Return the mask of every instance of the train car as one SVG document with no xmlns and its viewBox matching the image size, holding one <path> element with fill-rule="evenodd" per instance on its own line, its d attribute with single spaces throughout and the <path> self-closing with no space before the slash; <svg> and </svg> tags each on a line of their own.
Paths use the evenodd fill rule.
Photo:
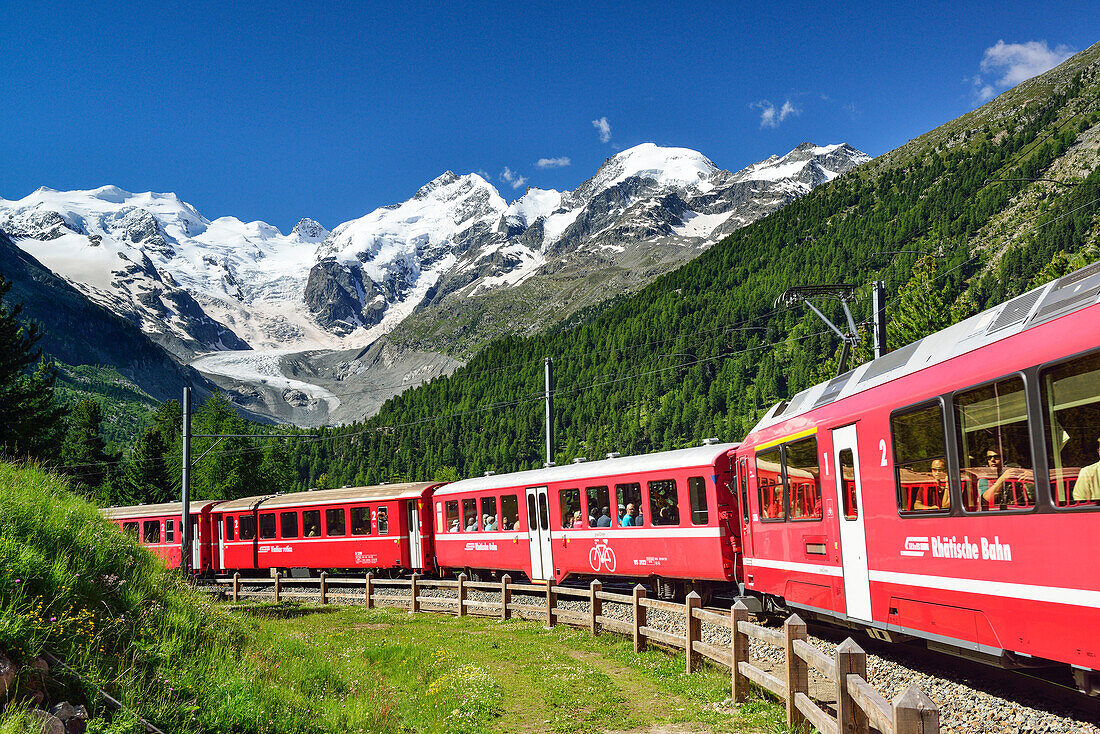
<svg viewBox="0 0 1100 734">
<path fill-rule="evenodd" d="M 500 475 L 492 475 L 450 483 L 436 491 L 433 498 L 436 556 L 440 569 L 471 572 L 504 571 L 536 581 L 618 577 L 650 580 L 664 596 L 682 592 L 689 585 L 699 587 L 707 582 L 728 584 L 738 580 L 740 559 L 730 482 L 730 456 L 735 444 L 718 444 L 639 456 L 623 457 Z"/>
<path fill-rule="evenodd" d="M 1087 561 L 1100 514 L 1100 262 L 1066 276 L 805 391 L 771 409 L 735 451 L 746 586 L 768 608 L 787 609 L 867 630 L 884 639 L 921 639 L 930 647 L 1013 667 L 1061 662 L 1073 666 L 1079 686 L 1094 693 L 1100 686 L 1100 578 Z"/>
<path fill-rule="evenodd" d="M 211 519 L 218 535 L 214 544 L 219 565 L 224 569 L 247 571 L 296 568 L 317 569 L 386 569 L 392 572 L 431 570 L 433 553 L 430 519 L 425 516 L 432 492 L 439 483 L 403 483 L 397 484 L 303 492 L 252 497 L 229 501 L 219 506 Z"/>
<path fill-rule="evenodd" d="M 135 537 L 138 542 L 163 560 L 169 568 L 181 567 L 181 555 L 183 508 L 181 502 L 106 508 L 100 511 L 104 516 Z M 191 565 L 193 572 L 199 574 L 208 574 L 220 572 L 213 546 L 213 535 L 211 523 L 211 512 L 221 501 L 200 500 L 190 503 L 191 520 L 192 554 Z"/>
</svg>

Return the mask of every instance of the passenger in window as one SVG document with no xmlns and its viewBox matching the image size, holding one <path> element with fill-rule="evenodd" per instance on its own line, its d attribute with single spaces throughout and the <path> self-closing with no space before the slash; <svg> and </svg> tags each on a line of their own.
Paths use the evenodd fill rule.
<svg viewBox="0 0 1100 734">
<path fill-rule="evenodd" d="M 638 518 L 636 509 L 633 503 L 628 503 L 625 508 L 625 512 L 620 522 L 621 527 L 637 527 L 640 523 L 640 518 Z"/>
<path fill-rule="evenodd" d="M 601 514 L 599 518 L 597 518 L 595 525 L 598 527 L 611 527 L 611 518 L 609 512 L 610 508 L 607 506 L 601 507 Z"/>
<path fill-rule="evenodd" d="M 1099 462 L 1085 466 L 1081 469 L 1073 490 L 1073 499 L 1077 502 L 1093 502 L 1100 503 L 1100 460 Z M 1100 451 L 1100 439 L 1098 439 L 1098 451 Z"/>
<path fill-rule="evenodd" d="M 496 520 L 495 518 L 487 514 L 483 516 L 483 529 L 486 531 L 493 531 L 497 530 Z"/>
<path fill-rule="evenodd" d="M 944 459 L 936 459 L 931 462 L 930 473 L 932 478 L 937 483 L 930 496 L 926 496 L 924 501 L 918 496 L 914 501 L 912 510 L 937 510 L 950 508 L 950 497 L 947 476 L 946 464 Z"/>
<path fill-rule="evenodd" d="M 449 532 L 455 532 L 460 530 L 460 525 L 459 520 L 457 517 L 452 520 L 449 528 Z"/>
<path fill-rule="evenodd" d="M 581 510 L 578 510 L 573 513 L 571 528 L 584 528 Z"/>
<path fill-rule="evenodd" d="M 992 508 L 997 506 L 1004 507 L 1008 504 L 1008 491 L 1010 483 L 1022 482 L 1028 503 L 1034 499 L 1034 486 L 1031 472 L 1021 468 L 1017 465 L 1005 466 L 1001 455 L 995 448 L 986 450 L 986 460 L 989 468 L 995 472 L 993 481 L 984 477 L 979 479 L 977 485 L 979 494 L 988 507 Z"/>
<path fill-rule="evenodd" d="M 467 523 L 465 529 L 465 531 L 469 532 L 478 530 L 478 524 L 476 516 L 471 516 L 467 518 Z"/>
</svg>

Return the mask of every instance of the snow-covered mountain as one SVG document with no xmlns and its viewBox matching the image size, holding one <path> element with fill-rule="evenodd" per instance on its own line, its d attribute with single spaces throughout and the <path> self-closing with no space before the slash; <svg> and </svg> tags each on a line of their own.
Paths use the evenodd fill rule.
<svg viewBox="0 0 1100 734">
<path fill-rule="evenodd" d="M 173 193 L 130 193 L 113 186 L 65 193 L 44 187 L 17 201 L 0 200 L 0 228 L 29 254 L 98 303 L 127 318 L 180 359 L 188 362 L 203 353 L 250 349 L 264 352 L 262 362 L 246 368 L 238 356 L 205 357 L 195 366 L 269 388 L 282 385 L 286 402 L 316 399 L 330 422 L 338 402 L 329 393 L 312 395 L 299 380 L 281 381 L 276 374 L 290 352 L 361 349 L 399 326 L 420 320 L 420 343 L 406 337 L 373 354 L 372 370 L 384 363 L 399 364 L 403 351 L 468 354 L 472 346 L 501 334 L 531 332 L 612 295 L 633 290 L 701 252 L 729 232 L 771 212 L 870 158 L 846 144 L 819 147 L 808 143 L 735 172 L 721 170 L 699 152 L 646 143 L 615 154 L 574 191 L 530 189 L 511 204 L 482 176 L 447 172 L 422 187 L 409 201 L 381 208 L 328 231 L 313 219 L 302 219 L 287 236 L 269 224 L 226 217 L 209 220 Z M 395 380 L 394 392 L 433 376 L 431 358 L 417 357 L 416 376 Z M 366 369 L 353 359 L 326 363 L 339 381 Z M 422 341 L 425 333 L 439 335 L 439 342 Z"/>
</svg>

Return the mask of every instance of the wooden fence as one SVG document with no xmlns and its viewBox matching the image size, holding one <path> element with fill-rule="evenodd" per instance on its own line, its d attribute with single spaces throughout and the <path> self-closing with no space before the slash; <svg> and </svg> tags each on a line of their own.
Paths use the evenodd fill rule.
<svg viewBox="0 0 1100 734">
<path fill-rule="evenodd" d="M 850 637 L 839 645 L 832 658 L 807 642 L 807 626 L 796 614 L 787 619 L 781 631 L 750 623 L 748 609 L 738 601 L 728 613 L 700 607 L 700 596 L 691 592 L 683 604 L 647 598 L 645 586 L 634 586 L 631 595 L 605 592 L 600 581 L 593 581 L 588 589 L 560 587 L 552 583 L 515 584 L 507 574 L 498 582 L 471 582 L 461 573 L 457 580 L 426 579 L 416 574 L 407 579 L 381 579 L 368 572 L 364 578 L 331 578 L 324 572 L 317 578 L 288 578 L 277 574 L 274 578 L 242 579 L 239 573 L 231 579 L 219 579 L 218 584 L 231 584 L 233 602 L 245 596 L 274 597 L 274 601 L 320 596 L 321 605 L 336 599 L 372 607 L 380 605 L 405 607 L 411 612 L 436 612 L 507 619 L 514 617 L 542 621 L 548 628 L 560 623 L 589 629 L 594 636 L 606 630 L 633 638 L 635 652 L 644 651 L 650 642 L 685 651 L 685 672 L 697 671 L 704 657 L 731 670 L 732 701 L 741 703 L 748 698 L 750 682 L 785 701 L 788 725 L 810 724 L 824 734 L 867 734 L 872 727 L 883 734 L 932 734 L 939 731 L 939 709 L 915 684 L 889 702 L 866 681 L 866 654 Z M 750 662 L 750 637 L 785 650 L 785 674 L 782 680 Z M 820 707 L 809 695 L 809 668 L 816 670 L 835 694 L 835 715 Z M 648 626 L 647 614 L 650 609 L 679 617 L 685 626 L 683 635 Z M 726 646 L 703 642 L 701 631 L 703 623 L 730 630 L 731 643 Z M 630 621 L 603 615 L 604 602 L 626 605 L 631 611 Z M 588 602 L 588 611 L 559 608 L 557 601 L 563 597 Z M 499 593 L 499 601 L 468 600 L 469 589 Z M 244 592 L 241 585 L 271 585 L 273 590 Z M 313 587 L 311 591 L 287 591 L 286 587 Z M 447 589 L 446 596 L 424 594 Z M 512 601 L 516 592 L 529 601 Z M 536 604 L 530 601 L 532 596 L 541 597 Z M 389 587 L 391 594 L 378 591 Z"/>
</svg>

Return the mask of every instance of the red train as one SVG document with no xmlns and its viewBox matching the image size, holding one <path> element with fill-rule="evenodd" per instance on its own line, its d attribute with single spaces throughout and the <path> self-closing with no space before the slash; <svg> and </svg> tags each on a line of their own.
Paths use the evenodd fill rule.
<svg viewBox="0 0 1100 734">
<path fill-rule="evenodd" d="M 760 611 L 793 610 L 892 640 L 919 639 L 932 647 L 1006 666 L 1069 664 L 1083 690 L 1100 691 L 1100 577 L 1090 568 L 1088 539 L 1100 519 L 1100 263 L 1094 264 L 799 394 L 771 409 L 741 444 L 715 445 L 438 484 L 399 485 L 251 498 L 202 508 L 220 535 L 205 534 L 212 570 L 254 570 L 280 567 L 413 569 L 490 574 L 502 571 L 561 582 L 595 577 L 646 581 L 662 594 L 735 589 Z M 305 526 L 334 511 L 345 527 L 363 526 L 369 509 L 371 531 L 358 534 L 328 527 L 309 538 Z M 380 512 L 390 531 L 381 532 Z"/>
<path fill-rule="evenodd" d="M 101 511 L 105 517 L 115 523 L 125 532 L 131 533 L 138 542 L 164 561 L 169 567 L 176 568 L 181 567 L 181 552 L 183 511 L 182 502 L 107 508 Z M 220 572 L 222 568 L 216 561 L 211 521 L 211 510 L 219 501 L 196 501 L 191 503 L 191 534 L 193 539 L 191 567 L 198 573 L 207 574 Z"/>
</svg>

